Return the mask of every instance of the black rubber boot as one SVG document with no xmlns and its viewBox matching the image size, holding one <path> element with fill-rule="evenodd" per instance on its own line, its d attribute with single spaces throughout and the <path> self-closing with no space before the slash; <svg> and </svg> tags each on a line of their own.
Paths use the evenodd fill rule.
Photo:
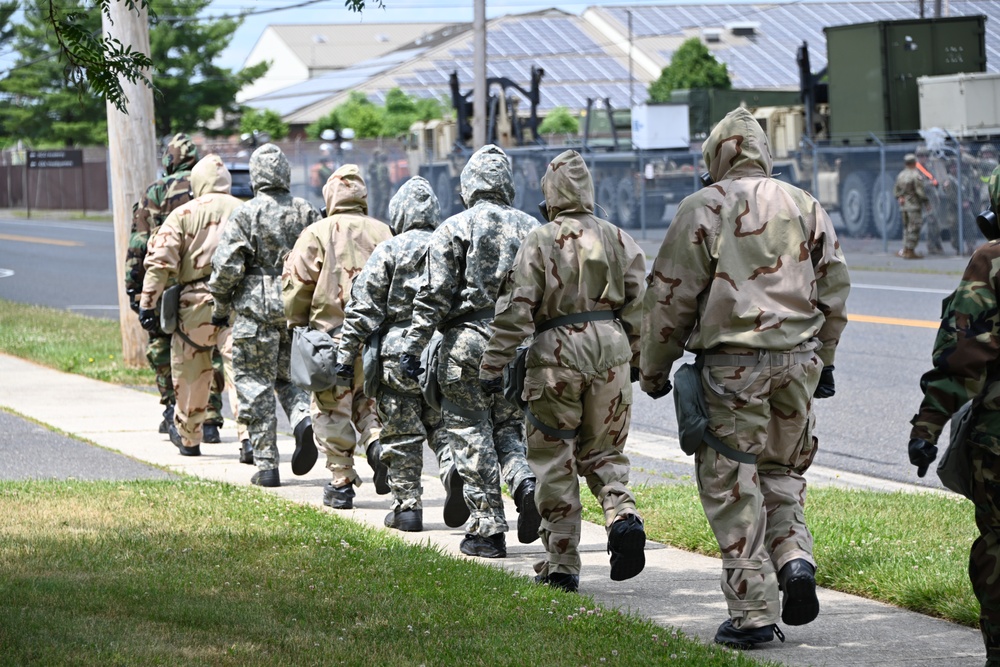
<svg viewBox="0 0 1000 667">
<path fill-rule="evenodd" d="M 221 439 L 219 429 L 220 425 L 212 423 L 204 423 L 202 428 L 203 438 L 203 442 L 209 444 L 216 444 L 221 443 Z"/>
<path fill-rule="evenodd" d="M 507 554 L 506 548 L 505 537 L 504 533 L 498 533 L 488 537 L 470 534 L 466 534 L 460 545 L 460 550 L 463 554 L 485 558 L 505 558 Z"/>
<path fill-rule="evenodd" d="M 776 635 L 782 643 L 786 639 L 778 626 L 774 624 L 758 628 L 748 629 L 737 629 L 732 623 L 731 619 L 727 619 L 720 626 L 714 639 L 716 643 L 742 650 L 748 650 L 757 645 L 770 642 Z"/>
<path fill-rule="evenodd" d="M 443 508 L 443 518 L 447 527 L 461 527 L 469 518 L 470 512 L 463 495 L 463 480 L 454 464 L 447 474 L 445 480 L 446 496 Z"/>
<path fill-rule="evenodd" d="M 240 463 L 254 465 L 254 459 L 252 442 L 248 439 L 244 439 L 241 443 L 239 457 Z"/>
<path fill-rule="evenodd" d="M 399 511 L 395 510 L 388 513 L 384 520 L 384 526 L 406 532 L 421 532 L 423 527 L 422 522 L 422 509 L 410 509 Z"/>
<path fill-rule="evenodd" d="M 611 568 L 610 579 L 617 581 L 626 580 L 639 574 L 644 568 L 645 562 L 644 549 L 646 538 L 642 521 L 636 514 L 629 514 L 623 519 L 614 522 L 610 530 L 607 550 L 611 554 L 610 561 Z"/>
<path fill-rule="evenodd" d="M 579 586 L 579 576 L 565 573 L 553 573 L 546 575 L 536 575 L 534 580 L 536 584 L 545 585 L 571 593 L 577 593 Z"/>
<path fill-rule="evenodd" d="M 534 498 L 536 486 L 534 478 L 528 478 L 521 483 L 514 495 L 514 500 L 518 511 L 517 532 L 519 542 L 527 544 L 539 539 L 539 531 L 541 520 Z"/>
<path fill-rule="evenodd" d="M 324 495 L 323 504 L 334 509 L 353 509 L 353 500 L 356 494 L 353 485 L 349 483 L 340 487 L 334 487 L 331 481 L 324 486 Z"/>
<path fill-rule="evenodd" d="M 174 405 L 169 403 L 162 413 L 163 419 L 158 428 L 158 432 L 161 434 L 168 434 L 170 425 L 173 423 L 174 415 Z"/>
<path fill-rule="evenodd" d="M 182 438 L 177 430 L 175 425 L 171 423 L 168 428 L 168 433 L 170 440 L 178 449 L 182 456 L 201 456 L 200 447 L 197 445 L 188 447 L 183 444 Z"/>
<path fill-rule="evenodd" d="M 296 446 L 291 459 L 291 466 L 293 474 L 300 476 L 309 472 L 315 464 L 318 456 L 318 452 L 314 441 L 311 417 L 306 417 L 295 426 L 294 435 Z"/>
<path fill-rule="evenodd" d="M 816 594 L 815 569 L 806 559 L 794 559 L 783 566 L 778 575 L 779 588 L 783 591 L 782 610 L 782 621 L 787 625 L 793 626 L 807 624 L 816 619 L 819 612 L 819 603 Z"/>
<path fill-rule="evenodd" d="M 251 484 L 266 487 L 278 487 L 281 485 L 279 472 L 277 468 L 266 470 L 259 470 L 251 477 Z"/>
<path fill-rule="evenodd" d="M 391 490 L 388 484 L 388 480 L 389 470 L 386 464 L 381 461 L 381 447 L 378 440 L 374 440 L 368 446 L 366 450 L 366 458 L 373 471 L 373 481 L 376 493 L 379 495 L 387 495 Z"/>
</svg>

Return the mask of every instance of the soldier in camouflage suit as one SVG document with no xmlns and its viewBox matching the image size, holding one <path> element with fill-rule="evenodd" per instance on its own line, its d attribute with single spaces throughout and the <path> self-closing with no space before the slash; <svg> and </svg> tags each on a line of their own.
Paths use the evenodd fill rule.
<svg viewBox="0 0 1000 667">
<path fill-rule="evenodd" d="M 421 373 L 419 356 L 437 328 L 443 334 L 437 378 L 441 388 L 444 430 L 464 485 L 464 497 L 471 514 L 460 549 L 467 555 L 494 558 L 506 557 L 506 522 L 500 484 L 502 476 L 519 509 L 518 536 L 521 542 L 537 540 L 540 520 L 534 500 L 535 480 L 526 460 L 524 424 L 516 409 L 502 398 L 486 394 L 479 385 L 479 364 L 488 339 L 500 282 L 511 268 L 522 239 L 539 223 L 532 217 L 511 207 L 514 195 L 512 172 L 507 155 L 496 145 L 487 145 L 475 152 L 461 173 L 461 195 L 468 209 L 449 218 L 436 229 L 428 245 L 426 279 L 415 299 L 411 328 L 405 333 L 401 368 L 414 379 Z"/>
<path fill-rule="evenodd" d="M 134 310 L 138 313 L 139 299 L 143 288 L 144 264 L 148 242 L 172 211 L 192 198 L 190 179 L 191 169 L 198 160 L 198 149 L 188 135 L 180 133 L 172 137 L 162 158 L 165 176 L 149 185 L 142 200 L 133 207 L 133 222 L 125 262 L 125 286 Z M 175 397 L 171 372 L 171 337 L 156 326 L 150 333 L 146 356 L 154 372 L 164 411 L 164 420 L 160 427 L 160 433 L 167 433 L 172 420 Z M 214 373 L 209 412 L 205 423 L 210 436 L 207 442 L 219 442 L 218 427 L 222 425 L 221 407 L 221 392 L 224 382 L 221 357 L 216 354 L 213 358 Z"/>
<path fill-rule="evenodd" d="M 811 535 L 804 522 L 805 472 L 817 452 L 812 400 L 834 395 L 833 359 L 846 319 L 845 301 L 849 292 L 849 275 L 830 218 L 812 196 L 771 176 L 772 161 L 765 133 L 749 111 L 740 108 L 729 113 L 713 130 L 703 146 L 703 156 L 714 183 L 682 201 L 652 267 L 645 296 L 640 366 L 642 389 L 657 399 L 671 390 L 670 369 L 686 350 L 696 353 L 708 412 L 708 431 L 730 451 L 725 454 L 703 442 L 694 454 L 700 499 L 723 555 L 722 587 L 731 614 L 716 634 L 716 642 L 745 648 L 774 639 L 779 612 L 778 593 L 782 589 L 781 618 L 788 625 L 808 624 L 818 614 Z"/>
<path fill-rule="evenodd" d="M 320 213 L 305 200 L 292 196 L 289 191 L 291 177 L 289 162 L 278 147 L 269 143 L 255 149 L 248 164 L 255 197 L 233 211 L 212 260 L 213 269 L 208 286 L 214 300 L 212 324 L 221 327 L 227 326 L 232 310 L 236 311 L 232 326 L 234 371 L 239 407 L 238 421 L 246 425 L 257 469 L 250 482 L 263 486 L 280 486 L 276 437 L 275 392 L 295 431 L 296 451 L 313 447 L 308 394 L 291 383 L 289 366 L 291 338 L 285 322 L 280 279 L 283 260 L 304 228 L 320 219 Z"/>
<path fill-rule="evenodd" d="M 896 254 L 905 259 L 922 259 L 922 255 L 916 253 L 915 248 L 919 242 L 923 221 L 923 211 L 929 208 L 929 199 L 925 190 L 924 177 L 917 169 L 917 157 L 913 154 L 908 154 L 904 157 L 905 167 L 897 176 L 894 187 L 894 194 L 900 207 L 903 226 L 903 248 Z"/>
<path fill-rule="evenodd" d="M 183 455 L 200 455 L 200 445 L 203 436 L 202 425 L 207 416 L 210 394 L 215 374 L 212 363 L 213 355 L 224 347 L 230 335 L 230 329 L 218 329 L 211 325 L 212 299 L 206 284 L 212 269 L 211 260 L 230 214 L 242 202 L 229 194 L 232 178 L 219 156 L 210 154 L 198 162 L 191 171 L 190 181 L 195 199 L 175 209 L 150 239 L 144 265 L 146 269 L 140 303 L 140 320 L 146 314 L 155 315 L 154 309 L 167 285 L 179 282 L 183 285 L 177 329 L 171 337 L 171 371 L 176 397 L 174 420 L 169 429 L 171 439 Z M 238 402 L 233 402 L 234 413 L 238 414 Z M 245 439 L 245 431 L 241 431 L 240 439 Z"/>
<path fill-rule="evenodd" d="M 328 216 L 304 229 L 285 261 L 282 281 L 284 312 L 289 328 L 307 326 L 316 330 L 329 332 L 337 342 L 344 319 L 344 309 L 354 280 L 377 245 L 391 238 L 391 231 L 387 225 L 367 215 L 367 190 L 357 165 L 347 164 L 337 169 L 329 178 L 323 189 Z M 381 428 L 372 399 L 363 392 L 363 374 L 359 360 L 344 373 L 347 378 L 343 384 L 312 394 L 311 412 L 315 439 L 325 452 L 332 479 L 324 490 L 324 504 L 337 509 L 353 509 L 354 485 L 361 486 L 361 480 L 354 466 L 354 453 L 358 441 L 355 428 L 376 474 L 375 483 L 377 492 L 388 493 L 379 464 L 380 457 L 379 436 Z"/>
<path fill-rule="evenodd" d="M 922 376 L 920 385 L 925 397 L 912 421 L 908 456 L 922 478 L 936 457 L 938 442 L 945 424 L 967 401 L 975 399 L 974 420 L 968 437 L 969 463 L 972 473 L 971 486 L 976 522 L 981 535 L 972 544 L 969 562 L 969 574 L 973 590 L 981 605 L 980 627 L 987 653 L 986 667 L 1000 667 L 1000 590 L 996 584 L 1000 571 L 1000 420 L 1000 240 L 992 240 L 975 251 L 955 292 L 945 300 L 942 320 L 933 349 L 933 368 Z M 989 189 L 992 211 L 1000 214 L 1000 166 L 990 176 Z"/>
<path fill-rule="evenodd" d="M 537 581 L 570 591 L 578 590 L 581 562 L 578 550 L 581 527 L 580 475 L 603 507 L 611 561 L 611 579 L 623 580 L 637 575 L 644 567 L 645 532 L 628 484 L 629 462 L 624 453 L 632 407 L 631 368 L 638 369 L 645 268 L 644 253 L 627 233 L 594 215 L 593 180 L 580 153 L 568 150 L 552 160 L 540 182 L 550 223 L 536 228 L 526 236 L 500 289 L 491 336 L 482 360 L 480 378 L 486 391 L 500 391 L 504 366 L 515 357 L 517 347 L 534 335 L 526 360 L 525 398 L 528 412 L 528 461 L 537 478 L 535 500 L 542 518 L 540 534 L 547 558 L 536 565 Z M 559 319 L 589 315 L 597 319 L 580 322 Z"/>
<path fill-rule="evenodd" d="M 387 526 L 407 531 L 422 531 L 421 473 L 423 466 L 422 444 L 425 440 L 437 457 L 440 477 L 448 492 L 444 506 L 444 522 L 451 527 L 461 526 L 468 518 L 469 512 L 462 495 L 461 477 L 452 463 L 452 454 L 441 428 L 441 414 L 426 403 L 417 382 L 401 372 L 399 361 L 417 290 L 424 278 L 426 249 L 433 231 L 440 223 L 440 206 L 431 186 L 423 177 L 414 177 L 403 184 L 389 204 L 389 218 L 395 236 L 377 247 L 354 282 L 351 298 L 347 305 L 338 356 L 340 367 L 355 367 L 356 358 L 363 344 L 376 331 L 381 332 L 379 388 L 375 398 L 382 425 L 381 437 L 382 459 L 388 466 L 388 484 L 393 495 L 392 510 L 384 519 Z"/>
</svg>

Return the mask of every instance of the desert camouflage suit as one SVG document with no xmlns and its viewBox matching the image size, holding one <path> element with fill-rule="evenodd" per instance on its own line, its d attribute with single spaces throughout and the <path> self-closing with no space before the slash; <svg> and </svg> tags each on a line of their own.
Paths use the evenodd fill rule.
<svg viewBox="0 0 1000 667">
<path fill-rule="evenodd" d="M 191 447 L 202 443 L 202 427 L 207 415 L 211 390 L 215 379 L 212 357 L 222 351 L 225 365 L 231 365 L 231 346 L 226 344 L 230 337 L 230 328 L 220 330 L 211 325 L 212 299 L 206 284 L 212 270 L 212 258 L 230 214 L 242 201 L 230 195 L 231 176 L 218 155 L 209 155 L 198 162 L 191 172 L 190 180 L 195 199 L 175 209 L 150 239 L 144 265 L 146 270 L 140 304 L 143 309 L 153 309 L 167 285 L 179 282 L 185 286 L 181 291 L 177 331 L 171 337 L 171 368 L 176 400 L 174 422 L 185 446 Z M 231 386 L 230 397 L 234 413 L 238 415 L 238 401 Z M 246 437 L 244 427 L 238 426 L 240 440 Z"/>
<path fill-rule="evenodd" d="M 309 395 L 291 383 L 289 366 L 291 338 L 286 325 L 282 303 L 280 277 L 283 260 L 303 229 L 320 218 L 319 212 L 308 202 L 289 193 L 290 167 L 286 158 L 276 145 L 266 144 L 254 150 L 249 163 L 251 182 L 256 196 L 233 211 L 212 260 L 213 270 L 208 286 L 215 303 L 212 317 L 228 317 L 235 309 L 235 320 L 232 324 L 233 365 L 239 406 L 238 422 L 245 424 L 253 447 L 254 461 L 261 471 L 277 468 L 275 392 L 293 428 L 308 415 Z"/>
<path fill-rule="evenodd" d="M 894 194 L 899 204 L 902 217 L 903 229 L 903 249 L 913 251 L 918 245 L 923 224 L 923 211 L 929 204 L 929 199 L 925 190 L 925 177 L 914 167 L 907 166 L 897 176 L 894 187 Z"/>
<path fill-rule="evenodd" d="M 703 443 L 695 453 L 696 479 L 703 508 L 719 544 L 723 561 L 722 587 L 734 627 L 748 629 L 771 625 L 779 619 L 777 571 L 792 559 L 804 559 L 814 565 L 812 537 L 804 521 L 806 490 L 805 472 L 817 452 L 812 401 L 823 367 L 832 365 L 840 335 L 845 325 L 849 276 L 831 221 L 817 201 L 800 189 L 770 177 L 772 162 L 765 134 L 749 112 L 738 108 L 719 123 L 703 145 L 703 158 L 715 183 L 684 199 L 666 235 L 647 280 L 642 331 L 641 388 L 648 393 L 662 388 L 685 349 L 698 355 L 711 432 L 728 447 L 757 456 L 756 465 L 728 459 Z"/>
<path fill-rule="evenodd" d="M 941 324 L 935 341 L 932 359 L 934 368 L 922 376 L 920 383 L 924 396 L 919 412 L 912 420 L 911 438 L 921 438 L 933 444 L 938 442 L 945 424 L 966 402 L 977 397 L 981 399 L 969 437 L 973 500 L 976 520 L 980 535 L 972 545 L 969 563 L 969 574 L 973 590 L 981 605 L 980 626 L 987 653 L 988 667 L 1000 667 L 1000 590 L 996 584 L 1000 573 L 1000 241 L 990 241 L 975 251 L 955 292 L 944 301 Z M 994 211 L 1000 210 L 1000 166 L 992 174 L 989 184 L 991 204 Z"/>
<path fill-rule="evenodd" d="M 339 342 L 345 307 L 350 296 L 352 284 L 376 246 L 392 237 L 387 225 L 367 215 L 367 188 L 356 164 L 348 164 L 337 169 L 329 178 L 323 189 L 328 216 L 306 228 L 299 237 L 285 262 L 282 277 L 282 296 L 288 327 L 303 326 L 332 333 L 334 340 Z M 354 360 L 355 379 L 352 387 L 336 385 L 330 389 L 312 393 L 311 413 L 315 440 L 325 452 L 334 488 L 349 484 L 360 486 L 361 480 L 354 467 L 354 453 L 358 443 L 365 450 L 372 441 L 379 439 L 381 428 L 372 399 L 364 394 L 362 364 L 360 358 Z M 354 429 L 360 434 L 360 444 Z"/>
<path fill-rule="evenodd" d="M 537 478 L 535 501 L 542 519 L 540 534 L 548 558 L 534 567 L 539 574 L 561 573 L 580 574 L 581 561 L 578 550 L 582 510 L 579 481 L 581 475 L 604 510 L 606 530 L 620 515 L 637 514 L 634 497 L 628 488 L 629 462 L 624 452 L 633 402 L 629 366 L 638 365 L 645 269 L 644 254 L 630 236 L 607 221 L 594 217 L 594 183 L 582 157 L 575 151 L 565 151 L 550 163 L 540 183 L 552 221 L 528 233 L 501 287 L 490 337 L 479 375 L 484 381 L 499 377 L 519 345 L 534 334 L 526 361 L 525 399 L 532 416 L 554 429 L 578 431 L 575 437 L 561 438 L 544 433 L 528 422 L 528 461 Z M 616 319 L 561 326 L 535 334 L 536 326 L 557 317 L 595 311 L 615 314 Z"/>
<path fill-rule="evenodd" d="M 125 289 L 137 301 L 142 291 L 145 271 L 144 264 L 148 242 L 173 210 L 192 199 L 190 171 L 198 160 L 198 149 L 188 135 L 180 133 L 172 137 L 162 159 L 165 175 L 149 186 L 142 200 L 133 207 L 133 221 L 125 262 Z M 173 382 L 171 376 L 171 336 L 162 332 L 158 326 L 156 331 L 150 333 L 146 353 L 147 359 L 155 374 L 162 405 L 172 405 L 175 401 Z M 207 423 L 219 425 L 223 424 L 221 392 L 224 382 L 221 356 L 215 355 L 212 360 L 215 368 Z"/>
<path fill-rule="evenodd" d="M 338 363 L 349 364 L 355 361 L 362 346 L 372 333 L 381 329 L 380 359 L 382 371 L 379 390 L 375 397 L 382 428 L 380 439 L 383 460 L 389 468 L 388 482 L 393 496 L 392 509 L 398 511 L 421 509 L 423 456 L 422 445 L 425 440 L 437 458 L 442 483 L 452 467 L 452 455 L 441 428 L 441 414 L 426 404 L 417 381 L 402 373 L 399 362 L 404 346 L 403 335 L 409 325 L 415 296 L 425 277 L 425 255 L 432 232 L 440 223 L 439 203 L 429 183 L 421 177 L 414 177 L 403 184 L 389 204 L 390 223 L 395 236 L 376 247 L 354 283 L 351 298 L 347 305 L 338 356 Z"/>
<path fill-rule="evenodd" d="M 499 396 L 485 394 L 479 384 L 479 365 L 488 339 L 500 282 L 511 268 L 521 241 L 539 223 L 532 217 L 510 206 L 514 196 L 513 179 L 507 155 L 496 145 L 486 145 L 471 157 L 461 175 L 461 195 L 468 209 L 449 218 L 432 234 L 427 253 L 426 278 L 415 299 L 411 328 L 406 332 L 403 353 L 419 357 L 437 327 L 443 333 L 438 379 L 444 401 L 443 422 L 456 467 L 464 483 L 463 495 L 471 515 L 465 526 L 466 533 L 487 537 L 508 531 L 500 485 L 501 476 L 513 494 L 524 480 L 535 478 L 527 462 L 523 419 L 514 406 Z M 450 326 L 449 321 L 463 316 L 474 317 L 482 313 L 477 320 Z"/>
</svg>

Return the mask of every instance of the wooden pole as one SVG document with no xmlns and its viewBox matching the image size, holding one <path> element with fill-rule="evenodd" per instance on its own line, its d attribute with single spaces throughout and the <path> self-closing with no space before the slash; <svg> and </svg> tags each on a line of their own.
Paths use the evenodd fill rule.
<svg viewBox="0 0 1000 667">
<path fill-rule="evenodd" d="M 142 82 L 132 83 L 123 79 L 121 84 L 128 101 L 126 105 L 127 114 L 121 113 L 111 103 L 107 104 L 109 147 L 109 170 L 115 238 L 116 273 L 118 280 L 118 300 L 124 364 L 138 369 L 146 365 L 145 351 L 149 336 L 140 326 L 136 315 L 130 308 L 124 285 L 124 262 L 131 231 L 132 206 L 141 199 L 147 186 L 155 179 L 157 159 L 154 123 L 153 91 Z M 109 2 L 110 17 L 103 15 L 103 31 L 137 50 L 150 55 L 148 15 L 145 10 L 133 11 L 123 2 Z"/>
<path fill-rule="evenodd" d="M 474 74 L 473 97 L 473 150 L 477 150 L 487 143 L 487 76 L 486 53 L 487 36 L 486 23 L 486 0 L 474 0 Z"/>
</svg>

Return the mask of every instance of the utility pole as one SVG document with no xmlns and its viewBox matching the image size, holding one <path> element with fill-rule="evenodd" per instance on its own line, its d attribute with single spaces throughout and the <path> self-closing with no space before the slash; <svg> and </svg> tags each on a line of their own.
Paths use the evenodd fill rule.
<svg viewBox="0 0 1000 667">
<path fill-rule="evenodd" d="M 127 100 L 127 114 L 119 112 L 111 103 L 107 103 L 111 195 L 115 240 L 115 272 L 118 284 L 118 300 L 124 364 L 137 368 L 146 366 L 145 351 L 148 335 L 139 325 L 138 319 L 130 307 L 124 284 L 124 262 L 130 236 L 133 204 L 141 199 L 146 188 L 155 178 L 157 161 L 152 90 L 140 81 L 132 83 L 122 78 L 121 85 Z M 109 2 L 108 13 L 103 15 L 103 30 L 123 44 L 150 56 L 148 15 L 145 9 L 130 10 L 126 2 Z"/>
<path fill-rule="evenodd" d="M 486 123 L 487 119 L 486 60 L 486 0 L 474 0 L 474 77 L 473 100 L 473 150 L 476 150 L 486 144 L 487 140 Z"/>
</svg>

